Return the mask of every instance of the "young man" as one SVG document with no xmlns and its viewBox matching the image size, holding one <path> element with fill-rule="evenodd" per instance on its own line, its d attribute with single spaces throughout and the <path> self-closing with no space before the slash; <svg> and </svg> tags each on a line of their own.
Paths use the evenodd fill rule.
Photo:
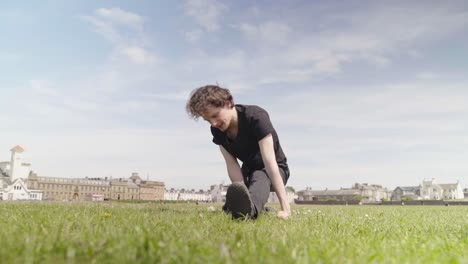
<svg viewBox="0 0 468 264">
<path fill-rule="evenodd" d="M 229 177 L 232 183 L 226 193 L 226 203 L 223 207 L 224 211 L 232 214 L 232 218 L 248 217 L 255 219 L 261 211 L 263 211 L 271 190 L 275 190 L 281 206 L 281 210 L 277 212 L 277 217 L 285 219 L 290 216 L 290 206 L 287 200 L 285 189 L 285 185 L 289 177 L 289 169 L 276 132 L 272 125 L 267 112 L 258 106 L 250 105 L 234 105 L 233 97 L 228 90 L 215 85 L 207 85 L 194 90 L 191 94 L 186 106 L 187 113 L 196 120 L 200 117 L 210 123 L 214 143 L 218 145 L 225 160 Z M 239 166 L 238 160 L 242 161 L 242 167 Z"/>
</svg>

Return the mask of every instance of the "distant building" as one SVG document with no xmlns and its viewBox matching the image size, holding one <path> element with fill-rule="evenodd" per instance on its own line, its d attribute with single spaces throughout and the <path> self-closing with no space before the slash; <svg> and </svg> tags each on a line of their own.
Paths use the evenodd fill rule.
<svg viewBox="0 0 468 264">
<path fill-rule="evenodd" d="M 164 183 L 156 181 L 137 181 L 136 177 L 140 178 L 137 173 L 133 173 L 129 179 L 121 178 L 114 179 L 102 178 L 68 178 L 42 177 L 32 174 L 29 178 L 28 184 L 35 188 L 43 190 L 45 200 L 68 201 L 84 200 L 93 195 L 103 195 L 105 200 L 162 200 L 164 197 Z"/>
<path fill-rule="evenodd" d="M 11 157 L 10 162 L 0 162 L 0 200 L 42 200 L 43 192 L 40 190 L 28 186 L 28 176 L 32 173 L 29 163 L 24 163 L 22 154 L 24 150 L 21 146 L 17 145 L 11 149 Z"/>
<path fill-rule="evenodd" d="M 401 200 L 405 198 L 415 200 L 451 200 L 464 199 L 465 195 L 459 181 L 455 183 L 444 184 L 440 184 L 436 183 L 435 178 L 430 180 L 423 180 L 422 185 L 416 186 L 402 187 L 398 187 L 393 191 L 392 196 L 392 200 L 396 201 Z"/>
<path fill-rule="evenodd" d="M 19 178 L 12 182 L 7 178 L 3 179 L 0 179 L 0 200 L 42 200 L 42 190 L 37 190 L 29 189 L 23 179 Z"/>
<path fill-rule="evenodd" d="M 298 200 L 301 201 L 345 201 L 358 200 L 366 202 L 376 202 L 380 201 L 384 199 L 389 199 L 391 194 L 388 190 L 380 185 L 370 185 L 366 183 L 360 184 L 356 183 L 350 188 L 342 188 L 338 190 L 313 190 L 310 188 L 297 192 Z"/>
<path fill-rule="evenodd" d="M 443 184 L 437 184 L 434 178 L 430 180 L 423 180 L 421 191 L 421 199 L 438 200 L 447 200 L 464 199 L 464 193 L 461 185 L 459 181 L 455 183 Z"/>
<path fill-rule="evenodd" d="M 0 162 L 0 171 L 4 172 L 4 176 L 8 176 L 13 183 L 16 179 L 22 178 L 20 179 L 26 179 L 29 175 L 31 171 L 30 164 L 23 162 L 23 155 L 24 149 L 18 145 L 10 149 L 11 153 L 11 158 L 9 162 L 8 161 Z"/>
<path fill-rule="evenodd" d="M 164 193 L 164 197 L 163 200 L 171 201 L 175 201 L 178 200 L 179 196 L 179 191 L 173 188 L 172 188 L 169 190 L 166 189 Z"/>
<path fill-rule="evenodd" d="M 163 200 L 164 198 L 165 190 L 165 186 L 163 182 L 157 181 L 141 180 L 137 173 L 133 173 L 131 177 L 130 176 L 130 180 L 138 186 L 139 186 L 139 192 L 140 198 L 138 199 L 145 200 Z"/>
<path fill-rule="evenodd" d="M 211 196 L 209 192 L 207 191 L 200 190 L 196 191 L 193 189 L 191 190 L 184 190 L 179 193 L 179 200 L 190 201 L 196 201 L 211 202 Z"/>
<path fill-rule="evenodd" d="M 22 162 L 22 153 L 25 150 L 18 145 L 11 149 L 12 155 L 10 162 L 0 162 L 0 199 L 7 200 L 53 200 L 57 201 L 90 200 L 110 199 L 121 200 L 160 200 L 164 198 L 164 183 L 157 181 L 142 181 L 136 172 L 128 179 L 120 178 L 116 179 L 100 178 L 72 178 L 50 177 L 39 176 L 30 169 L 30 164 Z"/>
<path fill-rule="evenodd" d="M 348 201 L 359 198 L 360 200 L 361 190 L 350 189 L 330 190 L 327 189 L 323 190 L 313 190 L 309 186 L 305 190 L 297 191 L 298 201 L 327 201 L 331 200 L 338 201 Z"/>
<path fill-rule="evenodd" d="M 363 184 L 357 183 L 356 183 L 352 186 L 351 190 L 360 190 L 361 192 L 361 196 L 363 197 L 363 201 L 370 202 L 379 202 L 383 200 L 389 200 L 391 197 L 392 192 L 390 191 L 386 188 L 382 187 L 382 185 L 373 184 L 361 183 Z"/>
<path fill-rule="evenodd" d="M 211 185 L 209 191 L 211 195 L 211 201 L 217 203 L 225 203 L 227 190 L 229 188 L 230 184 L 218 184 L 214 185 Z M 286 189 L 287 199 L 290 203 L 294 201 L 297 197 L 295 193 L 288 190 L 287 191 Z M 278 202 L 278 199 L 275 192 L 270 192 L 270 194 L 267 202 L 270 203 L 274 203 Z"/>
<path fill-rule="evenodd" d="M 175 189 L 173 188 L 169 190 L 165 190 L 164 196 L 164 200 L 173 201 L 194 201 L 211 202 L 212 198 L 210 192 L 208 191 L 198 190 L 200 191 L 182 189 Z"/>
<path fill-rule="evenodd" d="M 293 203 L 294 201 L 297 197 L 296 193 L 288 189 L 286 191 L 286 195 L 288 203 Z M 270 192 L 270 194 L 267 202 L 270 203 L 278 203 L 279 201 L 279 200 L 275 192 Z"/>
<path fill-rule="evenodd" d="M 211 198 L 212 202 L 219 203 L 224 203 L 226 200 L 226 195 L 229 184 L 228 185 L 224 184 L 216 184 L 218 185 L 214 185 L 210 186 L 210 190 Z"/>
<path fill-rule="evenodd" d="M 392 193 L 391 200 L 394 201 L 399 201 L 405 198 L 413 200 L 417 200 L 421 198 L 420 197 L 421 186 L 399 186 L 395 188 L 395 189 Z"/>
</svg>

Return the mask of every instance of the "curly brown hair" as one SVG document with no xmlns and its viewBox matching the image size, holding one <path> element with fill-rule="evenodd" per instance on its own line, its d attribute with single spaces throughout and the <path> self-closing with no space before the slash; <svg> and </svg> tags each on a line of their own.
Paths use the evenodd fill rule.
<svg viewBox="0 0 468 264">
<path fill-rule="evenodd" d="M 217 85 L 207 85 L 196 89 L 191 92 L 189 99 L 186 104 L 186 110 L 190 117 L 196 120 L 205 112 L 208 106 L 219 107 L 223 107 L 227 101 L 231 103 L 231 107 L 234 107 L 234 102 L 233 97 L 228 89 L 221 87 Z"/>
</svg>

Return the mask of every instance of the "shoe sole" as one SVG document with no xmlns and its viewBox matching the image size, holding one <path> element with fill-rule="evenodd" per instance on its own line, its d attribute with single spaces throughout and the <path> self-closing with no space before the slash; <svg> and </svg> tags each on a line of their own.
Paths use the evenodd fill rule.
<svg viewBox="0 0 468 264">
<path fill-rule="evenodd" d="M 236 183 L 232 183 L 228 189 L 226 195 L 226 201 L 229 201 L 228 207 L 232 214 L 233 219 L 243 218 L 247 217 L 251 217 L 252 209 L 252 204 L 249 192 L 246 186 L 242 184 Z"/>
</svg>

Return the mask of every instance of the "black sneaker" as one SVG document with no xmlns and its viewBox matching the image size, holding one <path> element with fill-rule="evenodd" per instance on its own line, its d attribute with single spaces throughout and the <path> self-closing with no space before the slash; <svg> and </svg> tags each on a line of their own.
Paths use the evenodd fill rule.
<svg viewBox="0 0 468 264">
<path fill-rule="evenodd" d="M 232 219 L 246 218 L 244 217 L 252 218 L 253 216 L 254 207 L 251 200 L 250 196 L 249 191 L 246 186 L 242 183 L 234 183 L 229 186 L 226 195 L 226 206 L 228 210 L 232 213 Z"/>
</svg>

